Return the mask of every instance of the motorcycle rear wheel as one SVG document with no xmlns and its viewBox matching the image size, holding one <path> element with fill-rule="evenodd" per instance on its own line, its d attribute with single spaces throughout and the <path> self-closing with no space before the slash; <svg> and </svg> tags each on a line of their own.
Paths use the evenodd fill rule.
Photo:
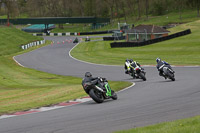
<svg viewBox="0 0 200 133">
<path fill-rule="evenodd" d="M 102 103 L 104 100 L 104 96 L 103 98 L 102 93 L 97 90 L 93 89 L 92 88 L 89 92 L 90 97 L 97 103 Z"/>
</svg>

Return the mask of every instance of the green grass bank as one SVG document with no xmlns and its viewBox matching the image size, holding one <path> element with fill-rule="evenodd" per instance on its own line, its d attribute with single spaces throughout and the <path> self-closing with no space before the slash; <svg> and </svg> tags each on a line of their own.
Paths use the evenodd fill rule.
<svg viewBox="0 0 200 133">
<path fill-rule="evenodd" d="M 118 131 L 114 133 L 199 133 L 200 131 L 200 116 L 195 116 L 197 117 L 194 117 L 186 119 L 178 120 L 171 122 L 166 122 L 158 124 L 145 127 L 136 128 L 128 130 Z"/>
<path fill-rule="evenodd" d="M 110 45 L 111 41 L 88 42 L 84 42 L 80 44 L 74 49 L 72 50 L 71 55 L 76 58 L 89 62 L 101 64 L 119 65 L 123 65 L 124 62 L 126 58 L 133 58 L 133 59 L 138 61 L 139 62 L 143 65 L 154 65 L 156 64 L 155 59 L 158 57 L 169 62 L 170 64 L 177 65 L 200 65 L 200 40 L 199 36 L 200 32 L 199 28 L 200 26 L 200 20 L 197 21 L 188 23 L 180 25 L 176 27 L 169 29 L 172 33 L 173 33 L 187 29 L 191 29 L 192 33 L 193 34 L 191 34 L 166 41 L 161 42 L 146 46 L 141 47 L 117 48 L 111 48 Z"/>
<path fill-rule="evenodd" d="M 87 95 L 82 88 L 81 83 L 81 78 L 66 76 L 54 75 L 27 68 L 23 68 L 16 64 L 12 58 L 15 55 L 30 51 L 38 48 L 43 46 L 36 46 L 24 51 L 19 47 L 23 44 L 26 44 L 30 42 L 43 39 L 42 38 L 33 36 L 29 34 L 23 32 L 14 28 L 0 27 L 0 115 L 5 114 L 12 113 L 18 111 L 27 110 L 33 108 L 37 108 L 42 106 L 46 106 L 54 104 L 65 101 L 72 100 L 76 98 L 79 98 Z M 111 88 L 115 90 L 119 90 L 131 85 L 131 83 L 125 82 L 120 82 L 110 81 Z M 46 45 L 51 44 L 48 40 Z"/>
</svg>

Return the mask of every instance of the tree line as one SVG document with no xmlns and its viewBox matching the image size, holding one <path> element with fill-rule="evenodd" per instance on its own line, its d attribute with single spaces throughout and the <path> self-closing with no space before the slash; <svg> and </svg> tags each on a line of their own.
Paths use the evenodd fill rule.
<svg viewBox="0 0 200 133">
<path fill-rule="evenodd" d="M 118 22 L 122 17 L 126 22 L 128 17 L 134 17 L 140 19 L 143 15 L 148 19 L 149 15 L 163 15 L 167 13 L 175 11 L 179 12 L 181 20 L 181 14 L 183 10 L 188 9 L 192 9 L 196 8 L 198 17 L 200 16 L 199 12 L 200 6 L 200 0 L 0 0 L 0 15 L 6 15 L 13 18 L 18 17 L 18 18 L 23 17 L 80 17 L 88 16 L 103 17 L 108 17 L 112 19 L 118 19 Z"/>
</svg>

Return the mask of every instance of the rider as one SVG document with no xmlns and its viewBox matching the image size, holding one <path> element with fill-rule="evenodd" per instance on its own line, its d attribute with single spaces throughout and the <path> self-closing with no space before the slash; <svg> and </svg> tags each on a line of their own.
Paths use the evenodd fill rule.
<svg viewBox="0 0 200 133">
<path fill-rule="evenodd" d="M 92 77 L 92 74 L 90 72 L 86 72 L 85 75 L 85 76 L 82 81 L 82 85 L 85 91 L 88 93 L 87 88 L 85 88 L 84 84 L 88 82 L 90 82 L 94 85 L 97 85 L 99 81 L 99 79 L 102 79 L 99 77 Z"/>
<path fill-rule="evenodd" d="M 128 74 L 129 74 L 130 70 L 130 61 L 131 60 L 127 59 L 126 58 L 124 67 L 125 69 L 125 73 Z"/>
<path fill-rule="evenodd" d="M 125 64 L 125 71 L 126 69 L 125 73 L 128 74 L 129 72 L 133 72 L 132 73 L 133 78 L 135 78 L 135 74 L 134 70 L 137 66 L 141 67 L 139 63 L 137 61 L 133 61 L 133 59 L 127 60 L 129 59 L 126 59 Z"/>
<path fill-rule="evenodd" d="M 159 68 L 163 65 L 170 68 L 172 71 L 172 69 L 169 63 L 168 63 L 164 61 L 162 61 L 159 57 L 156 59 L 157 65 L 156 66 L 159 72 L 159 75 L 164 77 L 166 79 L 165 75 L 163 73 L 163 67 L 161 68 Z"/>
<path fill-rule="evenodd" d="M 132 59 L 130 60 L 131 64 L 131 69 L 133 73 L 132 74 L 133 78 L 136 78 L 138 77 L 135 77 L 135 73 L 134 69 L 139 66 L 140 68 L 141 66 L 137 61 L 133 61 Z"/>
</svg>

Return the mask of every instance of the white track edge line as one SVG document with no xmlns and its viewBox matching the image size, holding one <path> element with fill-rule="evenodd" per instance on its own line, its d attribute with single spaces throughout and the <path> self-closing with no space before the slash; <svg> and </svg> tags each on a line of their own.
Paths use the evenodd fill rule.
<svg viewBox="0 0 200 133">
<path fill-rule="evenodd" d="M 81 60 L 80 60 L 76 58 L 71 55 L 71 51 L 81 43 L 77 43 L 69 52 L 69 56 L 73 59 L 80 62 L 88 64 L 96 65 L 103 66 L 109 66 L 122 67 L 118 65 L 111 65 L 97 64 L 88 62 Z"/>
<path fill-rule="evenodd" d="M 13 56 L 13 59 L 19 66 L 24 67 L 26 66 L 24 66 L 15 59 L 16 56 Z"/>
</svg>

